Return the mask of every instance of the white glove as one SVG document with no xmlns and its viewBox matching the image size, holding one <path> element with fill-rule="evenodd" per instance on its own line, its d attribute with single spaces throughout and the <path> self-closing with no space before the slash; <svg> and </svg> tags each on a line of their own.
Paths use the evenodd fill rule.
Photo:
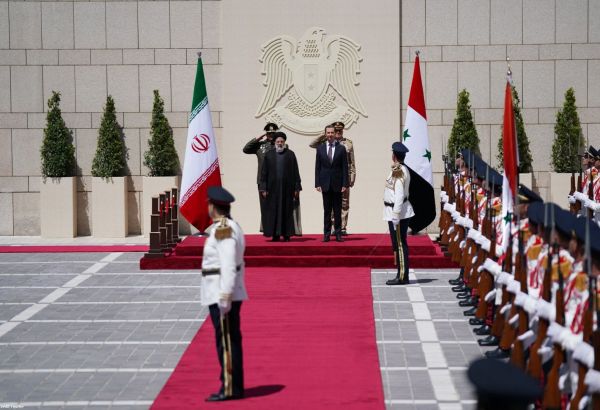
<svg viewBox="0 0 600 410">
<path fill-rule="evenodd" d="M 220 310 L 221 316 L 225 316 L 231 309 L 231 302 L 230 300 L 220 299 L 218 303 L 218 304 Z"/>
<path fill-rule="evenodd" d="M 574 196 L 570 195 L 568 195 L 568 202 L 571 204 L 575 204 L 577 200 L 576 199 Z"/>
<path fill-rule="evenodd" d="M 398 226 L 400 222 L 400 220 L 396 218 L 392 218 L 392 222 L 395 229 Z"/>
</svg>

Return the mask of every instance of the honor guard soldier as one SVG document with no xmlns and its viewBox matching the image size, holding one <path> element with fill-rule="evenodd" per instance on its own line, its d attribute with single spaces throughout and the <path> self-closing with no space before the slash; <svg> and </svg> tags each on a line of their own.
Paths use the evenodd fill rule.
<svg viewBox="0 0 600 410">
<path fill-rule="evenodd" d="M 400 142 L 395 142 L 392 146 L 393 153 L 392 158 L 393 164 L 389 175 L 386 180 L 384 195 L 384 205 L 383 218 L 388 224 L 392 245 L 395 255 L 395 260 L 397 268 L 397 274 L 395 278 L 386 282 L 387 285 L 401 285 L 409 283 L 409 256 L 407 240 L 407 233 L 410 219 L 414 214 L 413 208 L 409 201 L 410 174 L 408 168 L 403 164 L 408 148 Z"/>
<path fill-rule="evenodd" d="M 243 398 L 244 393 L 243 363 L 242 352 L 242 338 L 240 326 L 240 311 L 242 302 L 248 298 L 244 281 L 244 261 L 245 241 L 242 229 L 230 216 L 230 208 L 234 198 L 228 191 L 220 187 L 209 187 L 207 192 L 209 213 L 214 222 L 206 231 L 208 235 L 204 245 L 202 264 L 201 302 L 203 306 L 208 306 L 215 333 L 218 357 L 221 368 L 221 387 L 218 392 L 208 397 L 206 401 L 220 401 Z"/>
<path fill-rule="evenodd" d="M 258 163 L 257 172 L 257 189 L 260 182 L 263 161 L 266 155 L 269 151 L 274 150 L 274 143 L 273 136 L 275 132 L 279 130 L 279 127 L 274 123 L 267 123 L 264 129 L 265 133 L 257 137 L 253 138 L 244 146 L 243 151 L 245 154 L 256 155 Z M 261 221 L 260 230 L 262 233 L 262 216 L 264 212 L 265 204 L 265 200 L 262 195 L 258 192 L 261 215 Z"/>
</svg>

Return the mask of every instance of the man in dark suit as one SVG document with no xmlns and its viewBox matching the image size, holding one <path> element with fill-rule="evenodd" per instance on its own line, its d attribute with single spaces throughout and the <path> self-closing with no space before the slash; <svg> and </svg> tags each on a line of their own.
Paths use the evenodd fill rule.
<svg viewBox="0 0 600 410">
<path fill-rule="evenodd" d="M 334 227 L 337 242 L 343 242 L 341 230 L 341 221 L 342 193 L 346 191 L 349 187 L 348 164 L 347 152 L 344 146 L 335 140 L 335 130 L 333 126 L 326 126 L 325 131 L 326 141 L 317 147 L 316 155 L 315 176 L 315 186 L 317 191 L 321 192 L 323 197 L 324 217 L 324 235 L 323 242 L 327 242 L 330 240 L 331 226 L 331 216 L 332 210 L 334 215 Z"/>
</svg>

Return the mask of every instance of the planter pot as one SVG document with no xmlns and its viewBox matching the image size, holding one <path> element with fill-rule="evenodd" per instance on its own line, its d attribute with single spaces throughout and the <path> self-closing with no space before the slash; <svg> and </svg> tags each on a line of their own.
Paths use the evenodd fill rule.
<svg viewBox="0 0 600 410">
<path fill-rule="evenodd" d="M 564 209 L 569 209 L 568 195 L 570 191 L 571 183 L 571 173 L 558 173 L 550 172 L 549 175 L 549 184 L 548 188 L 549 192 L 549 197 L 550 201 L 555 203 Z"/>
<path fill-rule="evenodd" d="M 98 177 L 92 177 L 92 199 L 91 203 L 92 213 L 92 234 L 94 237 L 109 238 L 119 238 L 126 237 L 128 232 L 127 207 L 127 182 L 125 177 L 115 177 L 107 181 Z"/>
<path fill-rule="evenodd" d="M 143 179 L 142 208 L 142 233 L 146 236 L 148 236 L 150 229 L 150 219 L 152 207 L 152 197 L 169 190 L 174 187 L 179 187 L 179 176 L 155 177 L 144 176 Z"/>
<path fill-rule="evenodd" d="M 46 181 L 42 180 L 40 186 L 40 212 L 41 236 L 51 238 L 72 238 L 76 236 L 77 230 L 77 208 L 76 181 L 75 177 L 65 177 L 61 178 L 47 178 Z"/>
<path fill-rule="evenodd" d="M 532 173 L 520 173 L 519 176 L 519 182 L 529 188 L 533 190 L 534 188 L 532 182 Z"/>
</svg>

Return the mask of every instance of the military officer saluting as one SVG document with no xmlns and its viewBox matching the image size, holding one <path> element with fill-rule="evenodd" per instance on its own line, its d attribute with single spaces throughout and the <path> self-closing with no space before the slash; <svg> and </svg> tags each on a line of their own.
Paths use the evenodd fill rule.
<svg viewBox="0 0 600 410">
<path fill-rule="evenodd" d="M 386 180 L 384 194 L 384 207 L 383 218 L 388 224 L 393 249 L 395 254 L 397 270 L 397 274 L 395 278 L 386 282 L 387 285 L 401 285 L 409 283 L 409 274 L 407 234 L 410 219 L 414 214 L 413 208 L 409 201 L 410 174 L 408 168 L 404 165 L 404 161 L 408 148 L 400 142 L 395 142 L 392 146 L 393 153 L 392 158 L 393 162 L 390 173 Z"/>
<path fill-rule="evenodd" d="M 209 187 L 207 192 L 209 213 L 214 222 L 206 231 L 208 235 L 204 245 L 202 264 L 201 302 L 203 306 L 208 306 L 215 333 L 218 357 L 221 367 L 221 387 L 218 392 L 208 397 L 206 401 L 220 401 L 243 398 L 244 392 L 242 346 L 242 337 L 240 327 L 240 311 L 242 302 L 248 298 L 244 281 L 244 261 L 245 241 L 242 229 L 230 216 L 230 208 L 234 198 L 228 191 L 220 187 Z"/>
<path fill-rule="evenodd" d="M 267 123 L 264 129 L 265 133 L 257 137 L 253 138 L 244 146 L 243 151 L 245 154 L 256 155 L 258 164 L 257 171 L 257 188 L 260 181 L 262 166 L 265 157 L 268 152 L 275 149 L 273 137 L 274 133 L 279 130 L 278 126 L 274 123 Z M 258 192 L 261 216 L 261 223 L 260 230 L 262 233 L 262 216 L 264 212 L 265 204 L 265 198 Z"/>
</svg>

